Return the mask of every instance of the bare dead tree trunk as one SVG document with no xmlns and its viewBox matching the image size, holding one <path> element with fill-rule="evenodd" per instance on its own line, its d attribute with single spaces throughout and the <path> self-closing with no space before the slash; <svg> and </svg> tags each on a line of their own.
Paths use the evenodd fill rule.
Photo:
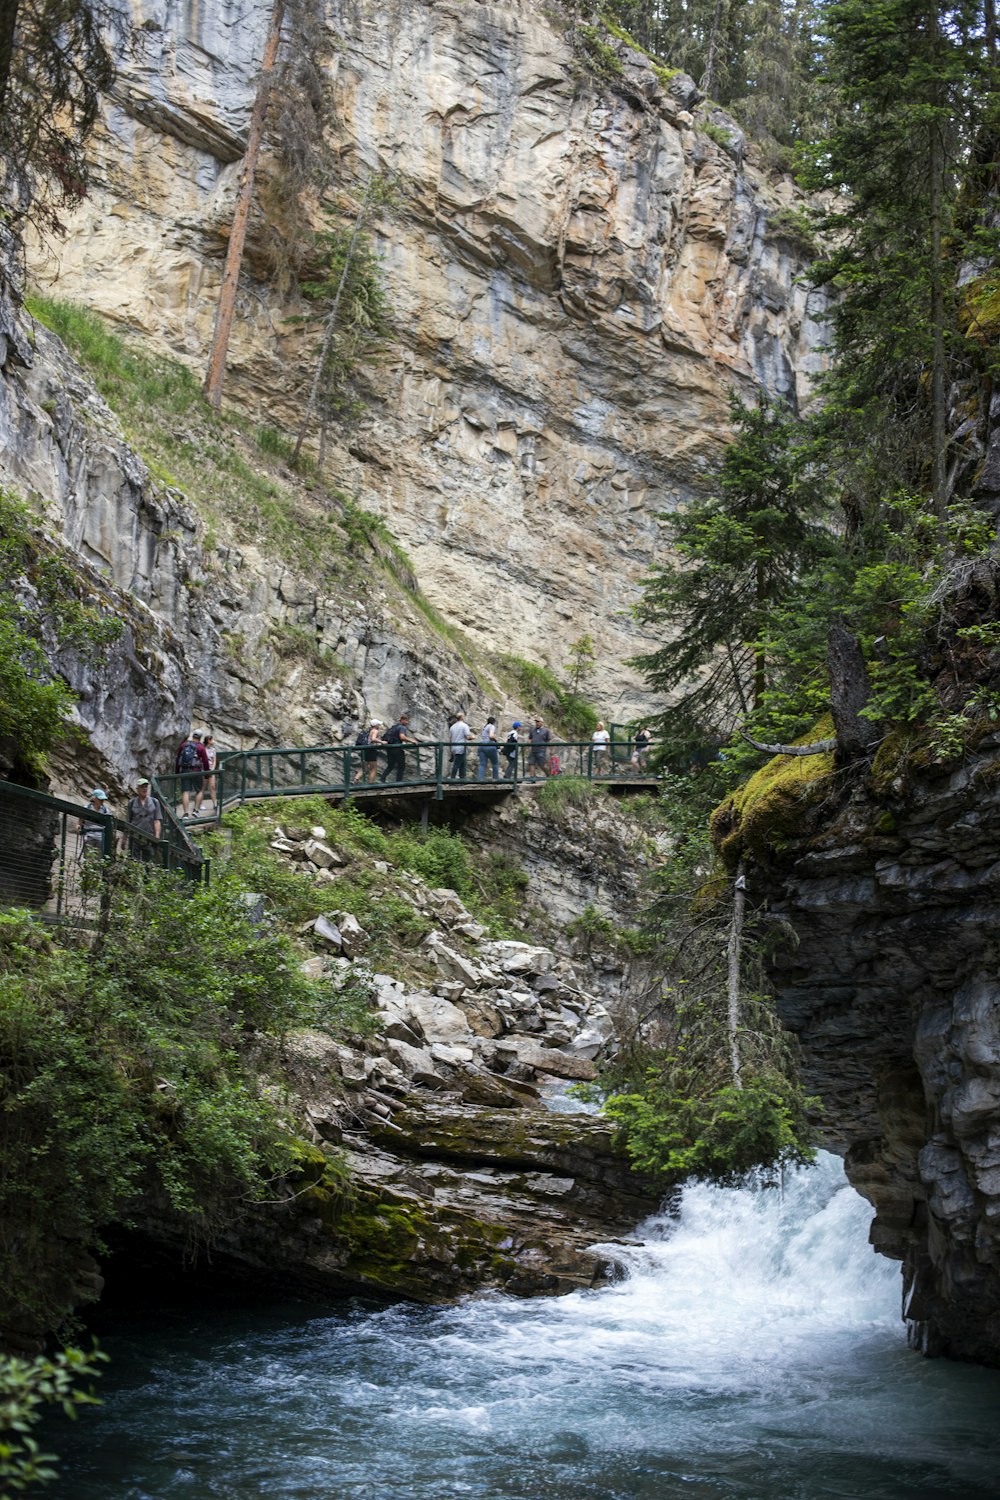
<svg viewBox="0 0 1000 1500">
<path fill-rule="evenodd" d="M 372 177 L 366 186 L 356 218 L 333 304 L 325 325 L 324 335 L 307 403 L 298 432 L 292 458 L 293 464 L 298 460 L 307 430 L 317 405 L 322 375 L 329 353 L 338 320 L 340 305 L 370 201 L 375 191 L 376 177 Z"/>
<path fill-rule="evenodd" d="M 256 170 L 260 152 L 273 72 L 280 42 L 285 0 L 275 0 L 263 54 L 260 77 L 249 125 L 246 150 L 243 160 L 226 257 L 207 372 L 203 390 L 209 405 L 216 411 L 220 410 L 227 358 Z"/>
<path fill-rule="evenodd" d="M 866 665 L 859 641 L 840 619 L 830 626 L 827 641 L 827 653 L 832 715 L 836 732 L 836 745 L 841 758 L 845 760 L 858 759 L 867 752 L 880 735 L 877 726 L 860 714 L 870 698 L 870 687 Z"/>
<path fill-rule="evenodd" d="M 742 933 L 745 914 L 746 895 L 744 865 L 740 860 L 734 885 L 734 900 L 727 954 L 728 960 L 728 979 L 727 984 L 728 1006 L 728 1027 L 731 1069 L 735 1088 L 742 1088 L 741 1063 L 739 1044 L 739 1031 Z"/>
<path fill-rule="evenodd" d="M 931 381 L 932 407 L 932 490 L 934 507 L 938 516 L 942 516 L 947 500 L 946 448 L 947 409 L 945 331 L 944 265 L 942 255 L 943 223 L 943 196 L 945 165 L 943 144 L 937 118 L 931 120 L 930 182 L 931 294 L 931 318 L 933 345 Z"/>
</svg>

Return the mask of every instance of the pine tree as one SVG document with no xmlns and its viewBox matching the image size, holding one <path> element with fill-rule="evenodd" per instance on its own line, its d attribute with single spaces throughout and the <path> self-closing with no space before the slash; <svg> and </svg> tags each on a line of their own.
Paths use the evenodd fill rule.
<svg viewBox="0 0 1000 1500">
<path fill-rule="evenodd" d="M 735 719 L 749 716 L 761 699 L 768 684 L 769 662 L 762 644 L 771 615 L 793 588 L 797 577 L 823 547 L 825 535 L 819 524 L 824 490 L 802 457 L 800 424 L 787 409 L 762 397 L 752 407 L 734 395 L 730 406 L 737 436 L 722 462 L 717 496 L 696 502 L 669 520 L 680 565 L 672 561 L 651 570 L 637 614 L 644 623 L 668 626 L 673 635 L 663 646 L 634 660 L 654 688 L 680 696 L 665 718 L 665 734 L 679 742 L 729 732 Z"/>
<path fill-rule="evenodd" d="M 827 9 L 828 73 L 842 100 L 843 112 L 835 129 L 805 152 L 804 185 L 836 195 L 820 224 L 834 247 L 810 272 L 813 283 L 830 287 L 835 296 L 829 315 L 837 364 L 823 386 L 826 451 L 837 459 L 843 484 L 862 508 L 898 486 L 925 491 L 940 514 L 948 494 L 947 389 L 971 351 L 959 328 L 958 272 L 961 255 L 953 236 L 960 179 L 996 85 L 983 12 L 975 3 L 944 6 L 931 0 L 835 0 Z"/>
</svg>

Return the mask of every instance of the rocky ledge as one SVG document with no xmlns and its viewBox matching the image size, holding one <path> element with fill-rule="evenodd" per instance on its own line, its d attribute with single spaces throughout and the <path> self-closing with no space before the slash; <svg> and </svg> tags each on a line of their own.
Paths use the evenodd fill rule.
<svg viewBox="0 0 1000 1500">
<path fill-rule="evenodd" d="M 375 1292 L 435 1303 L 488 1287 L 520 1295 L 552 1294 L 595 1285 L 607 1276 L 615 1258 L 610 1245 L 658 1206 L 663 1188 L 634 1172 L 614 1141 L 612 1128 L 565 1097 L 566 1081 L 591 1079 L 601 1050 L 613 1044 L 613 1025 L 604 1004 L 583 990 L 571 962 L 547 947 L 516 941 L 490 941 L 453 890 L 431 888 L 402 871 L 395 873 L 400 894 L 437 923 L 412 956 L 410 972 L 428 976 L 420 983 L 372 971 L 364 959 L 369 937 L 350 911 L 321 917 L 303 933 L 317 951 L 303 962 L 310 973 L 328 972 L 336 983 L 367 986 L 378 1019 L 375 1035 L 350 1045 L 321 1031 L 300 1031 L 289 1037 L 282 1072 L 292 1126 L 299 1136 L 299 1168 L 270 1203 L 224 1228 L 212 1240 L 215 1272 L 308 1294 Z M 306 830 L 277 834 L 272 844 L 318 875 L 338 853 Z M 144 1235 L 174 1257 L 185 1248 L 186 1231 L 160 1205 L 143 1215 Z"/>
<path fill-rule="evenodd" d="M 770 968 L 781 1014 L 801 1040 L 807 1085 L 822 1098 L 830 1143 L 845 1151 L 849 1180 L 877 1208 L 871 1239 L 878 1251 L 903 1260 L 904 1311 L 914 1343 L 926 1351 L 1000 1366 L 1000 817 L 1000 735 L 991 732 L 946 765 L 935 760 L 932 748 L 896 735 L 884 743 L 870 769 L 771 778 L 768 804 L 747 805 L 738 814 L 726 806 L 717 825 L 728 858 L 746 856 L 749 888 L 777 937 Z"/>
</svg>

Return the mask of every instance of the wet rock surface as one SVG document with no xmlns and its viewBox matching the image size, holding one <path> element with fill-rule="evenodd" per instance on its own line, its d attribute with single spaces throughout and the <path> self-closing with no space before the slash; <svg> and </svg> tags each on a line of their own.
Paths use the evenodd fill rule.
<svg viewBox="0 0 1000 1500">
<path fill-rule="evenodd" d="M 861 782 L 832 778 L 826 798 L 806 812 L 798 832 L 747 876 L 752 894 L 765 899 L 778 942 L 770 967 L 782 1015 L 801 1040 L 808 1087 L 822 1097 L 827 1132 L 845 1154 L 848 1176 L 877 1209 L 871 1240 L 879 1250 L 904 1262 L 904 1308 L 915 1342 L 928 1351 L 1000 1365 L 1000 776 L 1000 735 L 988 734 L 959 763 L 940 767 L 898 749 Z"/>
</svg>

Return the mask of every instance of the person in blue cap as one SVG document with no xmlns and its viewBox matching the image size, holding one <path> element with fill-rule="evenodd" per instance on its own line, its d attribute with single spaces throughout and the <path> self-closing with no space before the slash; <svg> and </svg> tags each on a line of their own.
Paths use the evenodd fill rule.
<svg viewBox="0 0 1000 1500">
<path fill-rule="evenodd" d="M 514 720 L 504 742 L 503 751 L 507 761 L 507 765 L 504 774 L 504 780 L 511 780 L 515 778 L 516 774 L 518 751 L 520 743 L 519 731 L 522 726 L 520 721 Z"/>
<path fill-rule="evenodd" d="M 79 853 L 82 859 L 91 856 L 100 858 L 103 852 L 105 824 L 103 820 L 95 822 L 88 821 L 85 817 L 80 817 L 77 827 L 82 841 Z M 88 796 L 88 807 L 99 813 L 109 813 L 107 793 L 101 788 L 96 788 Z"/>
</svg>

